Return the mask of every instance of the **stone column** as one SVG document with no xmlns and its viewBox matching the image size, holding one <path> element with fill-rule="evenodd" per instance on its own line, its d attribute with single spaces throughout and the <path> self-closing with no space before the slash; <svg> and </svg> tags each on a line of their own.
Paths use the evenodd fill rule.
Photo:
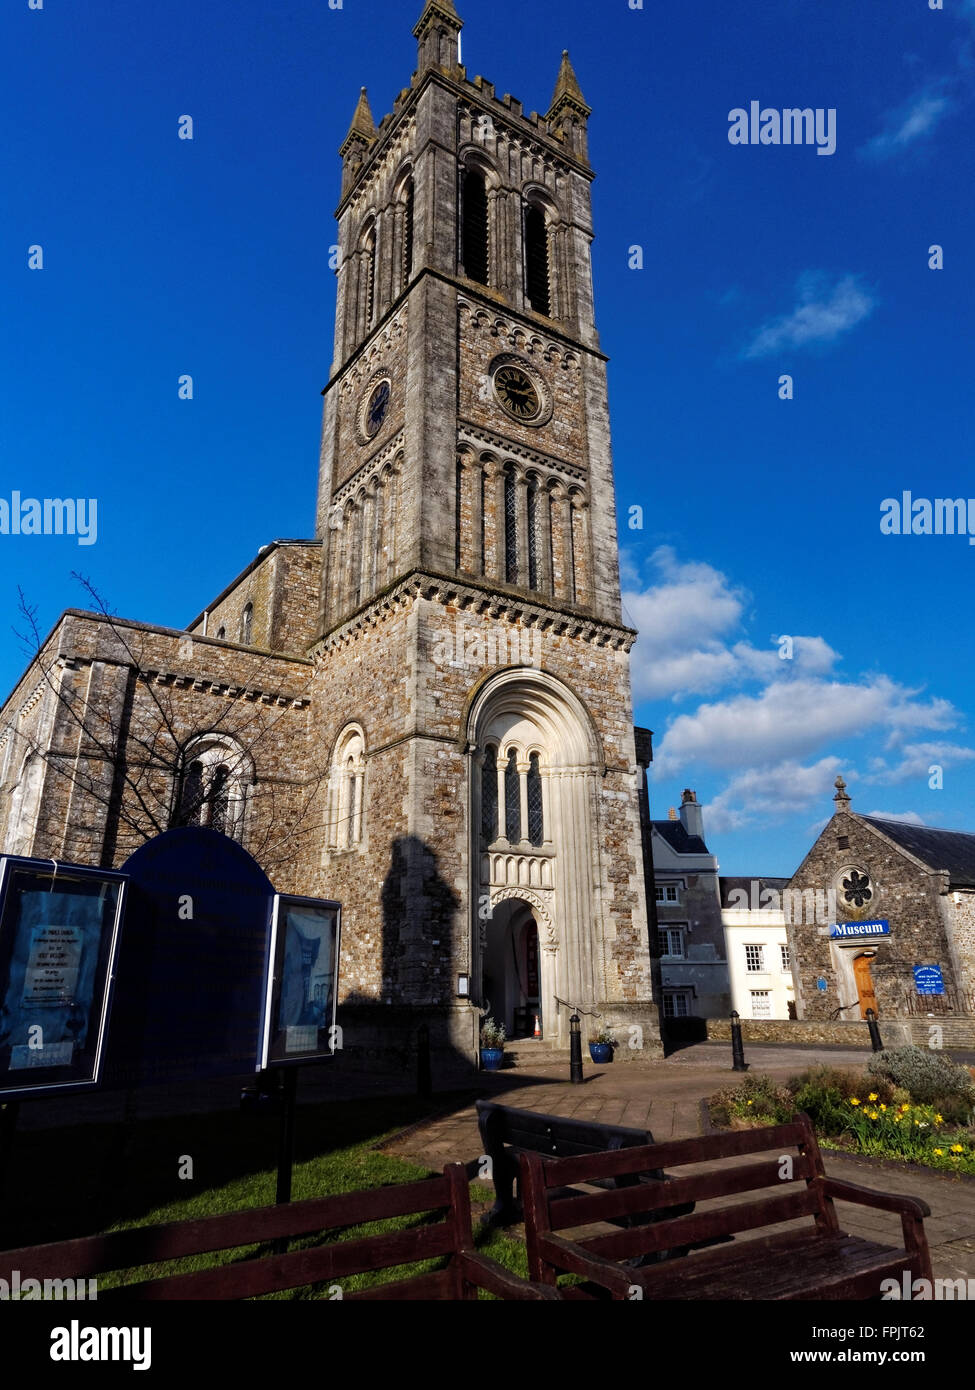
<svg viewBox="0 0 975 1390">
<path fill-rule="evenodd" d="M 360 764 L 356 768 L 353 774 L 354 780 L 354 796 L 353 800 L 350 845 L 358 844 L 361 838 L 364 779 L 364 766 Z"/>
<path fill-rule="evenodd" d="M 528 799 L 528 787 L 527 780 L 530 763 L 526 760 L 519 760 L 517 766 L 519 777 L 520 811 L 520 820 L 521 840 L 526 841 L 529 837 Z"/>
<path fill-rule="evenodd" d="M 507 762 L 503 755 L 502 745 L 499 745 L 496 760 L 496 768 L 498 788 L 498 838 L 508 843 L 507 838 L 507 813 L 505 775 Z"/>
<path fill-rule="evenodd" d="M 498 461 L 492 460 L 484 469 L 484 573 L 486 578 L 503 581 L 505 573 L 504 490 L 504 469 Z"/>
<path fill-rule="evenodd" d="M 553 598 L 572 601 L 570 507 L 566 491 L 561 483 L 556 483 L 551 490 L 551 526 L 553 581 Z"/>
<path fill-rule="evenodd" d="M 582 493 L 574 491 L 570 494 L 571 512 L 572 544 L 574 595 L 575 602 L 582 605 L 591 604 L 589 521 L 588 503 Z"/>
<path fill-rule="evenodd" d="M 475 562 L 474 500 L 475 484 L 480 482 L 480 471 L 471 455 L 462 451 L 458 456 L 457 469 L 457 484 L 459 492 L 457 553 L 459 570 L 468 573 L 476 573 Z"/>
</svg>

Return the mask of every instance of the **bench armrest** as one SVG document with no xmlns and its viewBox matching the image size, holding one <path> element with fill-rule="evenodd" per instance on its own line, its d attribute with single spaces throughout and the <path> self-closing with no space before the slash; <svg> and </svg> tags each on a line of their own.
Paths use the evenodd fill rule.
<svg viewBox="0 0 975 1390">
<path fill-rule="evenodd" d="M 634 1287 L 641 1287 L 639 1277 L 633 1272 L 628 1272 L 612 1261 L 586 1251 L 572 1241 L 551 1233 L 541 1233 L 536 1236 L 538 1253 L 542 1258 L 562 1271 L 580 1275 L 608 1289 L 616 1299 L 628 1300 Z"/>
<path fill-rule="evenodd" d="M 833 1178 L 823 1177 L 821 1189 L 825 1198 L 834 1198 L 899 1214 L 901 1219 L 905 1250 L 918 1260 L 921 1277 L 933 1280 L 930 1254 L 923 1219 L 931 1215 L 930 1206 L 922 1199 L 896 1194 L 880 1193 L 856 1184 Z"/>
<path fill-rule="evenodd" d="M 522 1299 L 552 1301 L 560 1301 L 556 1290 L 549 1286 L 529 1282 L 513 1273 L 489 1257 L 470 1250 L 463 1250 L 457 1257 L 460 1263 L 463 1277 L 470 1283 L 504 1299 Z"/>
<path fill-rule="evenodd" d="M 823 1180 L 823 1189 L 827 1196 L 900 1214 L 909 1214 L 919 1221 L 931 1215 L 930 1206 L 922 1199 L 896 1194 L 882 1193 L 857 1184 L 825 1176 Z"/>
</svg>

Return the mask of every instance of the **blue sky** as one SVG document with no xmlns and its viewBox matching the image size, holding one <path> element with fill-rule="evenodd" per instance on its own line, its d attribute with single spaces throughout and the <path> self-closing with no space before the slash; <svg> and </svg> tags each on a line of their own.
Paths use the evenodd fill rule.
<svg viewBox="0 0 975 1390">
<path fill-rule="evenodd" d="M 858 808 L 975 830 L 972 646 L 967 627 L 975 551 L 962 536 L 880 534 L 882 500 L 972 496 L 973 221 L 970 136 L 975 75 L 975 3 L 892 0 L 881 8 L 828 0 L 777 0 L 775 6 L 578 0 L 461 0 L 465 65 L 544 112 L 567 46 L 593 114 L 596 308 L 610 375 L 626 616 L 643 632 L 634 654 L 636 718 L 655 730 L 654 806 L 659 816 L 691 785 L 704 803 L 710 843 L 726 873 L 791 874 L 831 807 L 832 781 L 842 771 Z M 312 533 L 321 403 L 331 355 L 335 281 L 327 265 L 340 172 L 337 151 L 364 83 L 378 121 L 413 72 L 419 1 L 234 0 L 44 1 L 8 0 L 1 21 L 0 86 L 5 96 L 0 276 L 5 328 L 0 343 L 0 495 L 97 497 L 97 544 L 80 547 L 72 537 L 0 536 L 0 685 L 11 688 L 24 662 L 14 634 L 19 584 L 47 630 L 64 607 L 86 605 L 70 571 L 82 570 L 120 614 L 181 628 L 271 539 Z M 822 157 L 814 147 L 729 144 L 729 111 L 760 106 L 836 109 L 837 152 Z M 181 373 L 194 376 L 192 403 L 176 396 Z M 176 138 L 182 114 L 194 116 L 194 140 Z M 32 245 L 43 246 L 44 270 L 26 268 Z M 932 244 L 944 246 L 944 269 L 928 268 Z M 778 398 L 782 374 L 794 378 L 794 400 Z"/>
</svg>

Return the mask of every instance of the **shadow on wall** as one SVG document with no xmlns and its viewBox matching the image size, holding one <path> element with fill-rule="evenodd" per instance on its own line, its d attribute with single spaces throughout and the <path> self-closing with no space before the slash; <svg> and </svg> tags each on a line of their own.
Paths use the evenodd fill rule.
<svg viewBox="0 0 975 1390">
<path fill-rule="evenodd" d="M 352 991 L 339 1004 L 338 1021 L 343 1030 L 343 1048 L 351 1062 L 364 1062 L 399 1073 L 422 1066 L 422 1025 L 429 1029 L 431 1083 L 434 1090 L 472 1079 L 475 1063 L 476 1015 L 457 998 L 457 974 L 471 971 L 459 896 L 441 874 L 436 854 L 420 837 L 403 835 L 393 842 L 389 866 L 382 887 L 381 994 L 379 998 Z"/>
</svg>

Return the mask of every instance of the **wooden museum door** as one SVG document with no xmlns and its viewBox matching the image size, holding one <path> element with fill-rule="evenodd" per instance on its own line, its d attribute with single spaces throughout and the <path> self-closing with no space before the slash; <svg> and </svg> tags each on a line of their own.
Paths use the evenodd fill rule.
<svg viewBox="0 0 975 1390">
<path fill-rule="evenodd" d="M 868 955 L 859 955 L 853 962 L 855 979 L 858 992 L 861 1018 L 866 1018 L 867 1010 L 872 1009 L 875 1015 L 879 1015 L 876 996 L 872 979 L 870 964 L 872 957 Z"/>
</svg>

